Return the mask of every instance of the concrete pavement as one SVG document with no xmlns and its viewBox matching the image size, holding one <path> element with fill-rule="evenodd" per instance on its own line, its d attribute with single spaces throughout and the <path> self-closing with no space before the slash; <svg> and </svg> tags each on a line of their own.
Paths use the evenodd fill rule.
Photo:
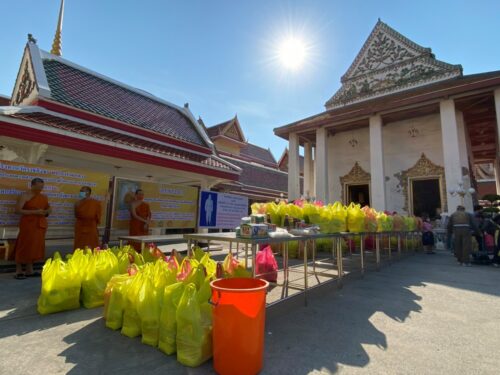
<svg viewBox="0 0 500 375">
<path fill-rule="evenodd" d="M 450 254 L 442 252 L 435 255 L 418 254 L 382 268 L 380 272 L 371 271 L 362 278 L 351 276 L 344 281 L 344 287 L 339 290 L 334 283 L 310 294 L 308 307 L 303 306 L 302 299 L 298 298 L 269 311 L 266 326 L 265 368 L 262 374 L 358 374 L 498 374 L 500 369 L 500 270 L 487 266 L 459 267 Z M 36 312 L 36 301 L 40 287 L 40 279 L 14 280 L 11 274 L 1 274 L 0 279 L 0 374 L 55 374 L 59 373 L 82 374 L 138 374 L 213 374 L 210 362 L 196 369 L 185 368 L 172 357 L 166 356 L 154 348 L 141 344 L 140 339 L 130 339 L 104 327 L 100 308 L 90 310 L 82 309 L 40 317 Z"/>
</svg>

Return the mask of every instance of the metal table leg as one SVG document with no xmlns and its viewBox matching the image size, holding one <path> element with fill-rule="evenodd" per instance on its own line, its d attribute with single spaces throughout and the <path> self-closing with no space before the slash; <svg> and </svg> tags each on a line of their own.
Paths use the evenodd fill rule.
<svg viewBox="0 0 500 375">
<path fill-rule="evenodd" d="M 343 286 L 343 263 L 342 248 L 340 238 L 337 238 L 337 266 L 339 278 L 339 288 L 342 288 Z"/>
<path fill-rule="evenodd" d="M 145 242 L 143 241 L 141 241 L 141 252 L 143 255 L 145 247 Z"/>
<path fill-rule="evenodd" d="M 363 277 L 365 271 L 364 260 L 364 251 L 365 245 L 364 240 L 364 236 L 362 233 L 360 236 L 360 255 L 361 269 L 361 273 Z"/>
<path fill-rule="evenodd" d="M 122 241 L 120 238 L 119 243 L 120 248 L 124 247 L 123 246 L 123 239 Z"/>
<path fill-rule="evenodd" d="M 256 244 L 252 243 L 251 247 L 252 257 L 252 277 L 255 278 L 256 276 Z"/>
<path fill-rule="evenodd" d="M 248 243 L 245 243 L 245 268 L 248 268 Z"/>
<path fill-rule="evenodd" d="M 391 250 L 391 236 L 389 232 L 388 237 L 388 250 L 389 264 L 391 264 L 392 257 Z"/>
<path fill-rule="evenodd" d="M 397 246 L 398 254 L 398 258 L 401 259 L 401 237 L 399 232 L 397 235 Z"/>
<path fill-rule="evenodd" d="M 307 305 L 307 298 L 308 280 L 308 265 L 307 258 L 308 242 L 310 241 L 304 241 L 303 245 L 304 247 L 304 303 L 306 307 Z"/>
<path fill-rule="evenodd" d="M 376 269 L 379 270 L 380 268 L 380 234 L 377 234 L 376 237 L 376 247 L 375 251 L 376 259 Z"/>
</svg>

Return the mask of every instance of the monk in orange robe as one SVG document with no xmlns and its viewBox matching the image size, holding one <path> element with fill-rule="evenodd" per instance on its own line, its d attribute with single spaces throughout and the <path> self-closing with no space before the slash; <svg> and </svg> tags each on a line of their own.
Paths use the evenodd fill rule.
<svg viewBox="0 0 500 375">
<path fill-rule="evenodd" d="M 31 190 L 21 195 L 18 200 L 16 210 L 21 216 L 19 227 L 19 233 L 16 241 L 15 250 L 16 272 L 15 279 L 25 279 L 32 276 L 40 276 L 40 272 L 33 272 L 33 262 L 44 260 L 45 254 L 45 236 L 47 228 L 47 217 L 51 211 L 47 196 L 41 193 L 44 187 L 44 182 L 41 178 L 36 178 L 31 181 Z M 24 274 L 23 270 L 23 264 L 27 266 Z"/>
<path fill-rule="evenodd" d="M 143 236 L 149 234 L 149 228 L 151 217 L 150 205 L 144 202 L 144 194 L 142 189 L 138 189 L 135 194 L 135 200 L 131 204 L 130 211 L 131 217 L 130 221 L 129 234 L 131 236 Z M 134 242 L 130 244 L 138 251 L 141 251 L 140 243 Z"/>
<path fill-rule="evenodd" d="M 91 187 L 85 186 L 80 189 L 80 193 L 79 195 L 81 199 L 75 203 L 75 215 L 76 219 L 75 228 L 74 249 L 83 249 L 87 247 L 91 249 L 97 248 L 99 245 L 99 237 L 98 226 L 100 223 L 102 211 L 100 202 L 92 198 L 91 197 Z"/>
</svg>

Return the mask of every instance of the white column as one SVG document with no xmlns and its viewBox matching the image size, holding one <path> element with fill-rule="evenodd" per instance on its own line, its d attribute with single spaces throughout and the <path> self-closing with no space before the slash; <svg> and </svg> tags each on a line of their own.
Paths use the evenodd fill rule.
<svg viewBox="0 0 500 375">
<path fill-rule="evenodd" d="M 311 165 L 312 165 L 311 172 L 311 180 L 312 178 L 311 187 L 311 196 L 315 196 L 316 190 L 316 147 L 314 147 L 312 152 L 313 156 L 313 159 Z"/>
<path fill-rule="evenodd" d="M 472 187 L 471 176 L 471 171 L 466 175 L 462 174 L 464 170 L 469 170 L 469 162 L 470 158 L 469 154 L 470 146 L 467 145 L 467 140 L 468 136 L 465 125 L 465 122 L 462 111 L 455 110 L 456 116 L 457 127 L 459 146 L 459 150 L 462 175 L 462 180 L 464 184 L 464 189 L 467 190 Z M 471 194 L 466 194 L 464 198 L 464 205 L 467 211 L 472 212 L 473 210 L 473 202 Z M 473 161 L 472 159 L 470 165 L 474 165 Z"/>
<path fill-rule="evenodd" d="M 300 174 L 299 151 L 299 141 L 297 133 L 290 133 L 289 136 L 288 166 L 288 200 L 292 201 L 296 199 L 300 198 Z"/>
<path fill-rule="evenodd" d="M 313 179 L 312 170 L 313 166 L 312 153 L 312 146 L 310 142 L 306 142 L 304 145 L 304 169 L 303 184 L 304 188 L 303 195 L 306 197 L 310 197 L 314 195 L 313 186 Z"/>
<path fill-rule="evenodd" d="M 452 196 L 449 192 L 450 189 L 454 189 L 458 187 L 458 183 L 462 181 L 462 170 L 459 143 L 459 139 L 457 121 L 455 110 L 455 105 L 453 99 L 448 99 L 440 102 L 440 112 L 443 150 L 444 164 L 446 183 L 448 210 L 451 213 L 455 211 L 457 206 L 461 204 L 461 200 L 459 196 Z"/>
<path fill-rule="evenodd" d="M 328 163 L 327 134 L 327 130 L 323 127 L 316 129 L 316 152 L 315 165 L 316 167 L 315 171 L 316 183 L 315 182 L 316 191 L 315 196 L 317 200 L 320 200 L 327 204 L 328 200 L 328 169 L 327 167 Z"/>
<path fill-rule="evenodd" d="M 371 184 L 371 193 L 370 200 L 371 206 L 377 210 L 381 211 L 386 209 L 385 188 L 384 160 L 383 155 L 382 119 L 380 115 L 370 116 L 369 123 L 370 149 L 370 162 Z"/>
</svg>

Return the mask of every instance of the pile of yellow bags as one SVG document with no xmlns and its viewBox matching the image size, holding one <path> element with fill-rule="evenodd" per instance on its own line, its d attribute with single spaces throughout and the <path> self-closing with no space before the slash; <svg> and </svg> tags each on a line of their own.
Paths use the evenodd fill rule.
<svg viewBox="0 0 500 375">
<path fill-rule="evenodd" d="M 320 202 L 311 202 L 304 200 L 298 200 L 292 203 L 286 203 L 282 201 L 278 203 L 273 202 L 265 203 L 254 203 L 251 207 L 253 214 L 269 214 L 272 223 L 280 226 L 284 226 L 284 221 L 287 214 L 290 219 L 296 219 L 303 220 L 308 224 L 314 224 L 320 227 L 320 233 L 337 233 L 349 231 L 353 233 L 368 232 L 409 231 L 420 230 L 421 225 L 421 221 L 417 218 L 411 216 L 407 217 L 379 212 L 367 206 L 362 207 L 358 204 L 352 203 L 345 207 L 340 201 L 333 204 L 324 205 Z M 279 250 L 273 248 L 273 252 Z"/>
<path fill-rule="evenodd" d="M 178 361 L 187 366 L 195 367 L 212 357 L 212 308 L 208 302 L 211 295 L 210 283 L 216 276 L 217 264 L 203 251 L 196 249 L 192 258 L 186 258 L 179 264 L 176 257 L 172 256 L 167 259 L 160 258 L 154 262 L 139 266 L 128 274 L 114 276 L 107 285 L 104 315 L 107 327 L 116 330 L 121 328 L 121 333 L 129 337 L 136 337 L 142 334 L 142 343 L 159 348 L 163 352 L 170 355 L 176 353 Z M 229 254 L 223 264 L 225 275 L 242 277 L 234 272 L 243 266 Z"/>
</svg>

